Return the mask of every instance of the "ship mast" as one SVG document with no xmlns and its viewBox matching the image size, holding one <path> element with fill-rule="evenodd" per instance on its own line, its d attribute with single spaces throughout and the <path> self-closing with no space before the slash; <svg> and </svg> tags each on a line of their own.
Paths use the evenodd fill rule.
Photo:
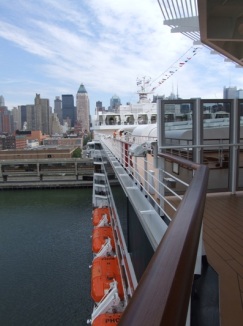
<svg viewBox="0 0 243 326">
<path fill-rule="evenodd" d="M 151 82 L 151 78 L 149 77 L 144 76 L 141 78 L 137 78 L 137 86 L 139 86 L 139 90 L 137 92 L 139 95 L 139 99 L 138 103 L 146 103 L 150 102 L 147 96 L 152 93 L 152 92 L 147 89 L 151 87 L 150 80 Z"/>
</svg>

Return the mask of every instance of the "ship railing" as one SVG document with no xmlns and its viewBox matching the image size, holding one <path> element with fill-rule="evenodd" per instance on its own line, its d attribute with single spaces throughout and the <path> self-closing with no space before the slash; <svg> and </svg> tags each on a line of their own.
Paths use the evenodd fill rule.
<svg viewBox="0 0 243 326">
<path fill-rule="evenodd" d="M 153 188 L 154 192 L 162 187 L 170 192 L 171 196 L 176 204 L 169 205 L 167 200 L 170 196 L 166 195 L 162 197 L 159 190 L 152 196 L 146 188 L 147 177 L 143 177 L 141 171 L 146 171 L 155 166 L 147 158 L 148 154 L 147 152 L 143 155 L 132 158 L 122 141 L 117 139 L 103 139 L 104 143 L 113 153 L 121 164 L 134 179 L 134 181 L 140 189 L 150 195 L 149 200 L 156 198 L 152 203 L 157 203 L 159 208 L 163 214 L 168 214 L 164 210 L 162 203 L 167 205 L 173 213 L 168 218 L 169 221 L 167 230 L 156 250 L 136 289 L 123 314 L 119 325 L 185 325 L 190 319 L 190 298 L 193 280 L 195 272 L 196 260 L 202 256 L 198 254 L 198 248 L 201 231 L 201 227 L 208 180 L 208 168 L 204 165 L 199 165 L 183 158 L 166 153 L 153 153 L 154 159 L 158 158 L 173 163 L 181 168 L 186 169 L 191 172 L 191 179 L 188 184 L 184 183 L 185 190 L 183 195 L 179 195 L 173 188 L 166 185 L 165 179 L 175 180 L 175 177 L 160 168 L 162 175 L 158 176 L 158 181 L 162 180 L 158 186 Z M 176 182 L 184 182 L 176 177 Z M 161 196 L 159 202 L 156 196 L 156 194 Z M 141 179 L 145 183 L 141 186 Z M 140 158 L 144 163 L 139 162 Z"/>
<path fill-rule="evenodd" d="M 208 174 L 208 168 L 203 165 L 198 165 L 184 159 L 167 154 L 157 154 L 162 158 L 193 170 L 194 176 L 187 190 L 173 219 L 153 256 L 121 318 L 119 325 L 152 325 L 156 326 L 161 325 L 186 325 L 187 320 L 190 319 L 188 311 L 193 281 L 195 264 L 200 234 L 207 188 Z"/>
<path fill-rule="evenodd" d="M 125 131 L 127 132 L 123 133 L 121 137 L 120 138 L 118 134 L 118 139 L 128 142 L 132 144 L 132 143 L 141 144 L 148 141 L 154 141 L 158 138 L 156 137 L 140 136 L 135 136 L 130 132 Z"/>
<path fill-rule="evenodd" d="M 242 136 L 239 140 L 239 143 L 235 143 L 231 144 L 228 137 L 216 139 L 214 138 L 208 138 L 204 140 L 202 145 L 193 145 L 193 142 L 191 138 L 184 138 L 166 137 L 166 145 L 162 147 L 169 153 L 178 156 L 191 160 L 192 158 L 192 153 L 195 148 L 199 149 L 202 148 L 206 157 L 211 151 L 211 153 L 215 152 L 217 154 L 219 166 L 221 166 L 222 152 L 228 152 L 230 147 L 234 147 L 237 150 L 241 145 L 243 141 Z M 127 141 L 131 144 L 142 144 L 157 141 L 157 137 L 135 136 L 129 133 L 129 136 L 119 138 L 123 141 Z M 206 161 L 203 163 L 207 163 Z"/>
<path fill-rule="evenodd" d="M 189 183 L 177 177 L 164 169 L 158 169 L 158 164 L 157 159 L 149 146 L 153 142 L 148 142 L 146 146 L 139 156 L 131 155 L 130 151 L 131 145 L 119 139 L 114 139 L 103 137 L 101 137 L 101 140 L 114 155 L 133 180 L 135 185 L 140 188 L 140 190 L 158 213 L 162 216 L 166 223 L 169 223 L 176 212 L 177 208 L 183 197 L 183 193 L 185 193 L 189 185 Z M 176 187 L 180 189 L 180 192 L 176 191 Z M 191 178 L 193 177 L 193 173 L 191 172 Z"/>
</svg>

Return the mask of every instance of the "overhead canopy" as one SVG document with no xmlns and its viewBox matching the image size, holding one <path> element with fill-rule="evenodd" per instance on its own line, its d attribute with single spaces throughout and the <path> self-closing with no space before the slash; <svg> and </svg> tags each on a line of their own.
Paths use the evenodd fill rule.
<svg viewBox="0 0 243 326">
<path fill-rule="evenodd" d="M 243 67 L 243 0 L 198 0 L 199 18 L 201 41 L 205 44 L 236 62 Z"/>
<path fill-rule="evenodd" d="M 158 0 L 159 5 L 164 19 L 164 24 L 171 27 L 171 33 L 180 33 L 192 39 L 194 45 L 203 44 L 216 51 L 241 66 L 243 66 L 243 0 L 162 0 Z"/>
</svg>

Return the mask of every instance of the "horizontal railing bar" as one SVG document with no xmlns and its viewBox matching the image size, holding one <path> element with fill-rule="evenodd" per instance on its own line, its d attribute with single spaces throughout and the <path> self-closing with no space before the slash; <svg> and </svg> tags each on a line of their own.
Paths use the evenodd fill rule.
<svg viewBox="0 0 243 326">
<path fill-rule="evenodd" d="M 177 163 L 185 168 L 190 169 L 196 170 L 198 169 L 200 165 L 191 161 L 185 159 L 180 157 L 171 155 L 172 154 L 162 153 L 158 153 L 158 156 L 161 157 L 162 157 L 167 160 L 172 161 L 175 163 Z"/>
</svg>

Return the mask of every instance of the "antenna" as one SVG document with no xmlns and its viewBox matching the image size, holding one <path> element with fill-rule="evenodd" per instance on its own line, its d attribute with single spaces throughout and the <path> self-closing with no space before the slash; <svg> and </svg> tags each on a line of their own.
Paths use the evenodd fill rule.
<svg viewBox="0 0 243 326">
<path fill-rule="evenodd" d="M 151 77 L 144 76 L 141 78 L 137 78 L 137 86 L 141 87 L 140 88 L 137 92 L 139 95 L 139 102 L 149 102 L 148 98 L 147 97 L 148 94 L 152 93 L 152 91 L 150 91 L 147 89 L 151 87 L 150 81 L 151 83 Z"/>
</svg>

